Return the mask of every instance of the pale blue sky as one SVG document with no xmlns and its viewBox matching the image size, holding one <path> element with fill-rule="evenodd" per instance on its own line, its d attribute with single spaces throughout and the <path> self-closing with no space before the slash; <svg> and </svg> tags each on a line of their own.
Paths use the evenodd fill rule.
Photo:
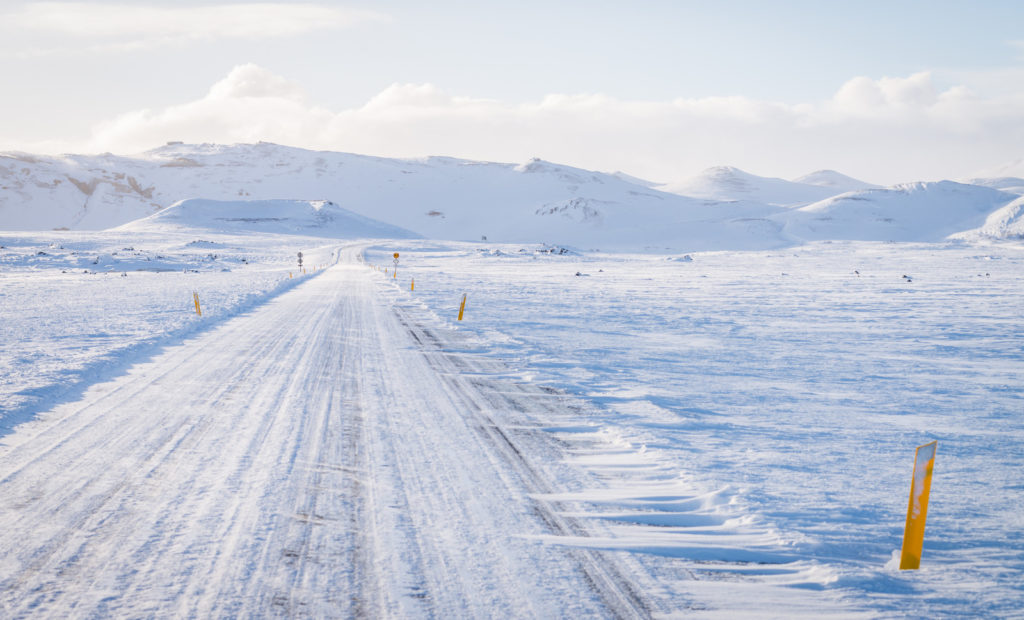
<svg viewBox="0 0 1024 620">
<path fill-rule="evenodd" d="M 251 63 L 300 86 L 309 105 L 337 112 L 358 108 L 393 84 L 429 84 L 450 96 L 495 100 L 511 106 L 535 103 L 552 94 L 602 94 L 619 101 L 657 102 L 725 96 L 797 106 L 828 101 L 852 78 L 906 78 L 926 70 L 937 93 L 961 85 L 983 100 L 1024 94 L 1024 1 L 875 1 L 860 2 L 796 1 L 484 2 L 360 2 L 246 3 L 181 0 L 174 2 L 24 2 L 0 1 L 0 80 L 7 94 L 0 105 L 0 149 L 52 145 L 88 148 L 98 125 L 144 108 L 152 111 L 199 100 L 235 67 Z M 311 10 L 292 31 L 225 32 L 218 20 L 228 24 L 252 14 L 254 5 Z M 118 22 L 118 7 L 171 9 L 197 26 L 190 36 L 187 26 L 167 27 L 138 12 Z M 335 12 L 335 23 L 318 22 L 312 8 Z M 194 9 L 226 8 L 216 14 L 187 13 Z M 382 144 L 381 154 L 398 154 Z M 473 156 L 479 153 L 444 152 L 453 155 Z"/>
</svg>

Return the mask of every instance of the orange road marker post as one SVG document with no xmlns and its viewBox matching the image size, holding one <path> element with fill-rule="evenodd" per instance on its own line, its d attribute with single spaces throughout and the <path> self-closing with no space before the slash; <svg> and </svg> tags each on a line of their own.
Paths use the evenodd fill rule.
<svg viewBox="0 0 1024 620">
<path fill-rule="evenodd" d="M 411 281 L 410 290 L 413 291 L 415 290 L 414 285 L 414 277 Z"/>
<path fill-rule="evenodd" d="M 915 461 L 900 562 L 900 570 L 914 570 L 919 569 L 923 546 L 923 541 L 930 488 L 937 446 L 937 440 L 918 447 L 915 452 Z"/>
<path fill-rule="evenodd" d="M 461 303 L 458 316 L 458 321 L 462 321 L 463 319 L 464 309 L 465 307 L 467 294 L 464 293 Z"/>
<path fill-rule="evenodd" d="M 195 291 L 193 291 L 193 296 L 196 314 L 201 317 L 202 315 L 198 293 Z"/>
</svg>

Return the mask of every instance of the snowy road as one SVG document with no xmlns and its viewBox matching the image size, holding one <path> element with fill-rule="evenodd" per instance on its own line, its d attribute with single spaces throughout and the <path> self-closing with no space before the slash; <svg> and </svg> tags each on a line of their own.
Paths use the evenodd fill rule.
<svg viewBox="0 0 1024 620">
<path fill-rule="evenodd" d="M 438 334 L 380 300 L 373 272 L 359 262 L 357 249 L 349 248 L 345 260 L 255 310 L 229 320 L 130 369 L 126 375 L 88 390 L 80 401 L 62 405 L 8 436 L 0 459 L 0 615 L 6 617 L 192 617 L 279 616 L 466 617 L 644 616 L 658 611 L 637 592 L 637 568 L 610 552 L 545 543 L 553 536 L 586 536 L 582 525 L 536 497 L 579 490 L 581 475 L 565 462 L 562 445 L 541 424 L 558 417 L 559 399 L 541 388 L 502 379 L 497 363 L 458 348 L 452 333 Z"/>
</svg>

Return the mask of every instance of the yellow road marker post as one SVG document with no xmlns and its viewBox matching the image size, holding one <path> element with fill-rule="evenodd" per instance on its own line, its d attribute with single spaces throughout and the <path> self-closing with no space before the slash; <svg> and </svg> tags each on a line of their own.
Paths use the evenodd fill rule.
<svg viewBox="0 0 1024 620">
<path fill-rule="evenodd" d="M 464 293 L 461 303 L 458 316 L 458 321 L 462 321 L 463 319 L 464 309 L 465 307 L 467 294 Z"/>
<path fill-rule="evenodd" d="M 923 541 L 932 474 L 937 447 L 937 440 L 918 447 L 915 452 L 915 461 L 900 562 L 900 570 L 914 570 L 919 568 L 923 545 Z"/>
<path fill-rule="evenodd" d="M 415 290 L 414 285 L 414 277 L 411 281 L 410 290 L 413 291 Z"/>
<path fill-rule="evenodd" d="M 197 315 L 202 316 L 202 315 L 198 293 L 195 291 L 193 291 L 193 296 L 195 308 Z"/>
</svg>

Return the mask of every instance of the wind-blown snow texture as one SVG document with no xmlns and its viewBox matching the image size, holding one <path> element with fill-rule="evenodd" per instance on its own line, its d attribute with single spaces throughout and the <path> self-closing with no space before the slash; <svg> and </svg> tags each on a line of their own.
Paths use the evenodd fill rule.
<svg viewBox="0 0 1024 620">
<path fill-rule="evenodd" d="M 578 452 L 578 462 L 602 474 L 609 487 L 582 494 L 596 508 L 586 517 L 618 524 L 612 538 L 573 542 L 680 559 L 701 580 L 684 586 L 690 593 L 730 597 L 715 604 L 722 614 L 771 614 L 763 594 L 743 591 L 765 581 L 840 593 L 857 608 L 881 617 L 1011 617 L 1024 606 L 1024 549 L 1019 536 L 1024 488 L 1018 466 L 1024 455 L 1024 299 L 1024 250 L 1018 245 L 985 246 L 830 243 L 781 252 L 711 252 L 686 256 L 558 255 L 518 246 L 401 245 L 368 254 L 370 260 L 385 263 L 392 248 L 403 250 L 396 286 L 410 303 L 421 303 L 452 324 L 462 292 L 469 293 L 462 329 L 481 336 L 492 353 L 512 360 L 524 375 L 584 397 L 595 405 L 574 427 L 554 430 Z M 899 572 L 891 558 L 900 547 L 915 447 L 934 439 L 939 443 L 921 572 Z M 658 485 L 686 487 L 688 496 L 706 499 L 684 505 L 666 499 L 682 493 L 653 490 Z M 706 559 L 763 562 L 755 566 L 697 562 Z M 614 442 L 614 453 L 598 451 L 588 441 Z M 731 576 L 729 583 L 705 581 L 712 575 Z M 709 517 L 708 501 L 722 506 Z"/>
</svg>

